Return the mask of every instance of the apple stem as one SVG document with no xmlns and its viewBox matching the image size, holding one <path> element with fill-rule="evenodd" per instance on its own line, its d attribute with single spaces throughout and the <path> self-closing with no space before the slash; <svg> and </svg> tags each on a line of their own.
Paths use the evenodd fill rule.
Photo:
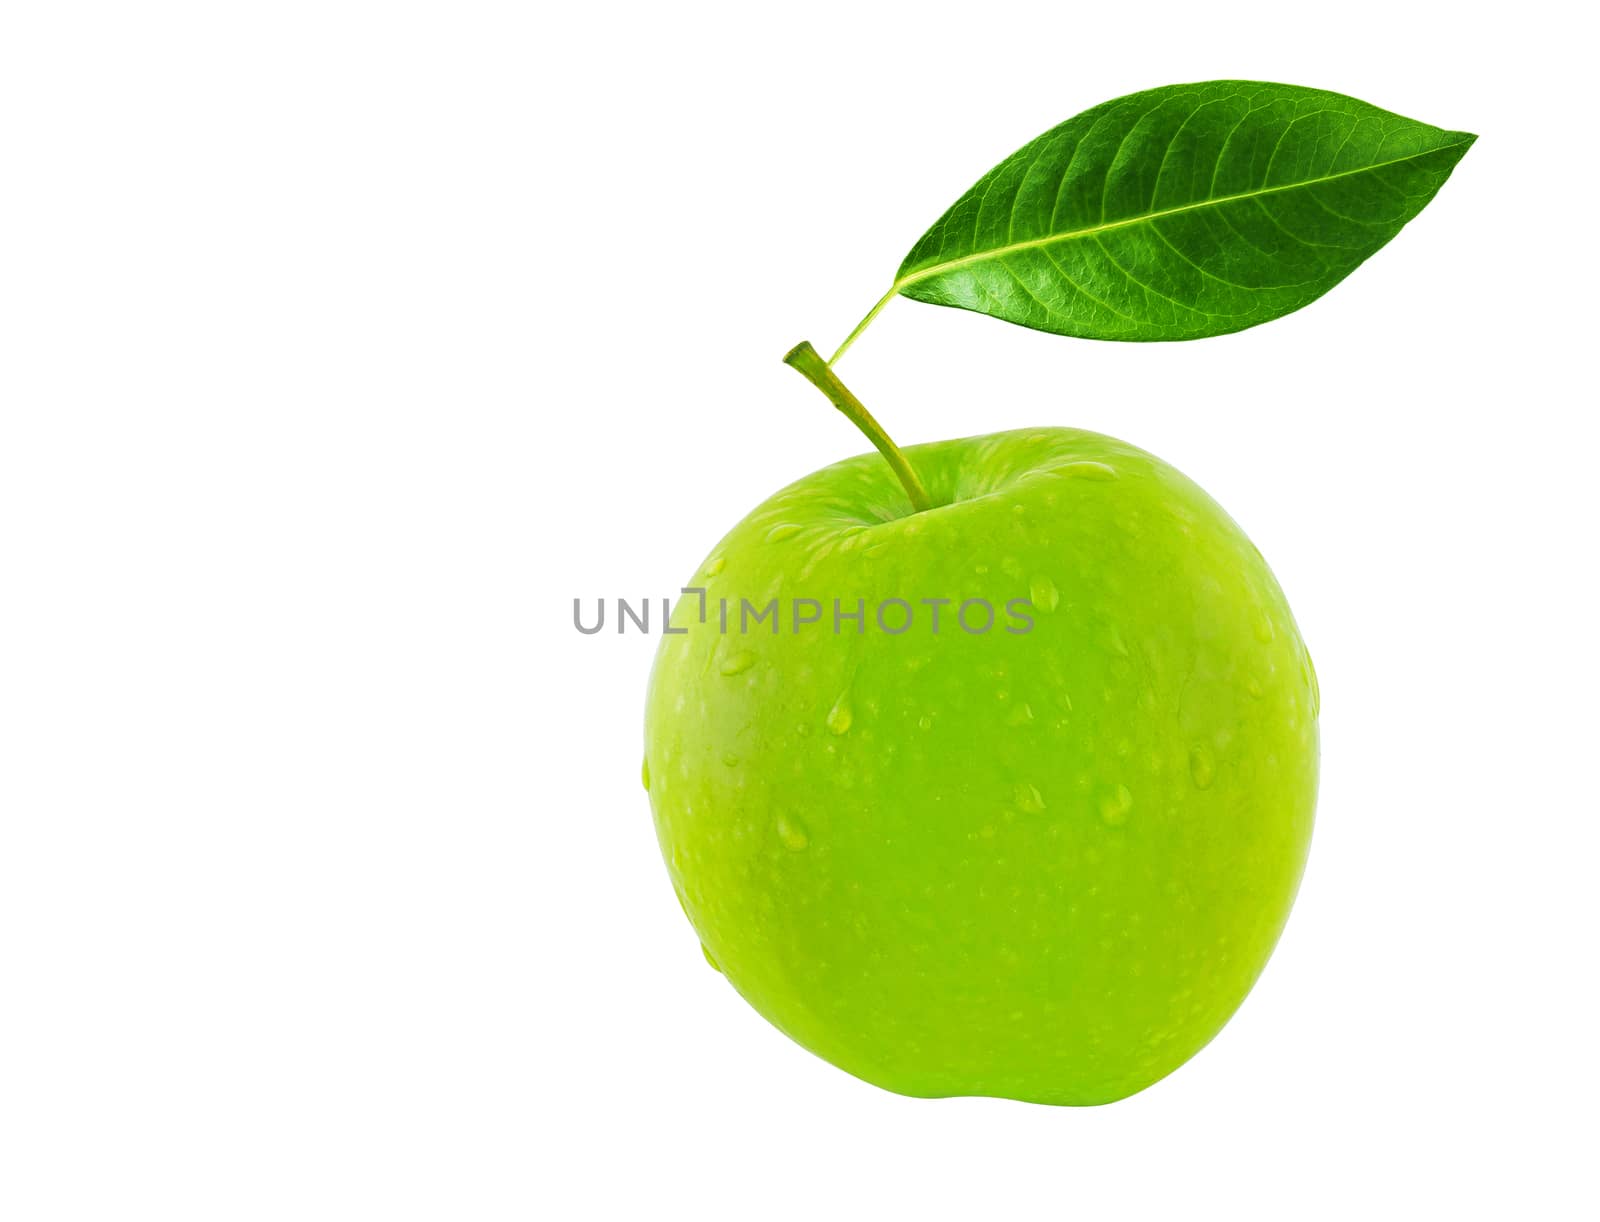
<svg viewBox="0 0 1600 1222">
<path fill-rule="evenodd" d="M 785 363 L 794 368 L 823 393 L 838 410 L 850 420 L 868 438 L 889 464 L 904 488 L 915 511 L 920 513 L 933 507 L 925 488 L 902 452 L 865 407 L 843 383 L 808 341 L 802 341 L 783 358 Z"/>
</svg>

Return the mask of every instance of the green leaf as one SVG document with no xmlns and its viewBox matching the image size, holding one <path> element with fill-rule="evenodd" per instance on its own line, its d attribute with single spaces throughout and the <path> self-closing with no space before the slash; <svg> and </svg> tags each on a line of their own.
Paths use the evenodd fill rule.
<svg viewBox="0 0 1600 1222">
<path fill-rule="evenodd" d="M 918 241 L 899 269 L 892 291 L 925 302 L 973 310 L 1036 329 L 1087 338 L 1119 340 L 1184 340 L 1237 331 L 1293 312 L 1329 290 L 1390 239 L 1429 202 L 1476 137 L 1407 119 L 1344 95 L 1288 85 L 1239 81 L 1216 81 L 1147 90 L 1094 107 L 1032 141 L 985 175 Z"/>
</svg>

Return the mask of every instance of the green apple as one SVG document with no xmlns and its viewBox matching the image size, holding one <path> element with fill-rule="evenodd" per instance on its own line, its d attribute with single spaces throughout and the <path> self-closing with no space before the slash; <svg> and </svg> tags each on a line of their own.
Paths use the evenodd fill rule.
<svg viewBox="0 0 1600 1222">
<path fill-rule="evenodd" d="M 1092 432 L 1045 427 L 883 451 L 837 462 L 779 491 L 732 529 L 700 567 L 660 643 L 646 698 L 645 775 L 658 836 L 676 893 L 709 958 L 755 1009 L 805 1048 L 873 1084 L 911 1096 L 991 1095 L 1052 1104 L 1101 1104 L 1135 1093 L 1180 1066 L 1218 1032 L 1256 981 L 1286 921 L 1306 859 L 1316 795 L 1318 691 L 1311 662 L 1279 585 L 1244 532 L 1194 482 L 1143 450 Z"/>
</svg>

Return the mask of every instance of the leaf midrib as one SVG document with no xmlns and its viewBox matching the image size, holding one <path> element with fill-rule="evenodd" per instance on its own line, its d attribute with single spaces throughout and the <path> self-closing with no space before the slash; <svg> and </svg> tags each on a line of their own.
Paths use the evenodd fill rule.
<svg viewBox="0 0 1600 1222">
<path fill-rule="evenodd" d="M 1204 200 L 1043 237 L 1012 242 L 930 266 L 896 279 L 889 297 L 912 285 L 961 267 L 994 259 L 1002 259 L 1010 254 L 1092 236 L 1197 210 L 1314 186 L 1416 160 L 1420 158 L 1472 143 L 1473 136 L 1421 152 L 1328 175 Z"/>
</svg>

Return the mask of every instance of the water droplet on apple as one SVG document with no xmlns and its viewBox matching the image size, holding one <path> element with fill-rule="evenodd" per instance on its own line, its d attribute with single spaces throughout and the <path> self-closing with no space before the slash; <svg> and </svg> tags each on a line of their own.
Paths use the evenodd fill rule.
<svg viewBox="0 0 1600 1222">
<path fill-rule="evenodd" d="M 1095 461 L 1084 460 L 1064 464 L 1054 469 L 1056 474 L 1062 477 L 1104 482 L 1116 479 L 1118 474 L 1115 468 L 1107 464 Z"/>
<path fill-rule="evenodd" d="M 1014 792 L 1015 802 L 1018 808 L 1025 813 L 1034 814 L 1042 812 L 1046 806 L 1045 802 L 1039 790 L 1033 785 L 1024 783 L 1016 786 Z"/>
<path fill-rule="evenodd" d="M 722 969 L 710 952 L 702 942 L 701 947 L 704 958 L 711 968 L 721 973 Z"/>
<path fill-rule="evenodd" d="M 1030 580 L 1030 601 L 1035 608 L 1044 612 L 1053 612 L 1059 604 L 1059 593 L 1053 581 L 1047 576 L 1039 575 Z"/>
<path fill-rule="evenodd" d="M 1191 777 L 1196 787 L 1202 790 L 1208 789 L 1214 780 L 1214 765 L 1209 753 L 1203 746 L 1195 745 L 1189 753 L 1189 763 Z"/>
<path fill-rule="evenodd" d="M 1274 640 L 1275 634 L 1273 625 L 1270 618 L 1263 612 L 1257 618 L 1254 627 L 1254 635 L 1261 644 L 1269 644 Z"/>
<path fill-rule="evenodd" d="M 809 844 L 809 837 L 803 824 L 795 817 L 780 815 L 775 821 L 774 827 L 780 841 L 788 850 L 797 852 L 805 850 Z"/>
<path fill-rule="evenodd" d="M 641 772 L 641 777 L 644 789 L 648 791 L 650 787 L 650 776 L 648 762 L 647 758 L 642 761 Z"/>
<path fill-rule="evenodd" d="M 1308 652 L 1302 650 L 1302 655 L 1305 671 L 1305 676 L 1311 690 L 1311 714 L 1314 719 L 1320 716 L 1320 688 L 1314 665 Z"/>
<path fill-rule="evenodd" d="M 721 573 L 725 565 L 725 557 L 718 555 L 709 561 L 704 571 L 705 577 L 714 577 Z"/>
<path fill-rule="evenodd" d="M 732 768 L 738 765 L 739 761 L 738 757 L 731 752 L 725 752 L 721 757 L 721 762 L 726 766 Z"/>
<path fill-rule="evenodd" d="M 734 676 L 748 670 L 754 665 L 756 658 L 755 654 L 749 651 L 740 651 L 723 659 L 720 668 L 720 673 L 725 676 Z"/>
<path fill-rule="evenodd" d="M 1246 687 L 1247 692 L 1253 699 L 1261 699 L 1264 694 L 1264 688 L 1259 678 L 1252 676 L 1247 680 Z"/>
<path fill-rule="evenodd" d="M 1100 810 L 1102 821 L 1109 826 L 1120 826 L 1126 822 L 1133 805 L 1133 797 L 1127 786 L 1118 784 L 1101 799 Z"/>
<path fill-rule="evenodd" d="M 931 715 L 923 715 L 918 722 L 919 728 L 924 731 L 930 730 L 934 724 L 934 720 Z"/>
<path fill-rule="evenodd" d="M 847 693 L 841 695 L 830 710 L 825 720 L 825 726 L 834 736 L 842 736 L 848 732 L 853 722 L 853 714 Z"/>
<path fill-rule="evenodd" d="M 780 523 L 769 530 L 765 537 L 767 542 L 780 542 L 791 538 L 799 533 L 803 529 L 800 525 L 792 523 Z"/>
</svg>

